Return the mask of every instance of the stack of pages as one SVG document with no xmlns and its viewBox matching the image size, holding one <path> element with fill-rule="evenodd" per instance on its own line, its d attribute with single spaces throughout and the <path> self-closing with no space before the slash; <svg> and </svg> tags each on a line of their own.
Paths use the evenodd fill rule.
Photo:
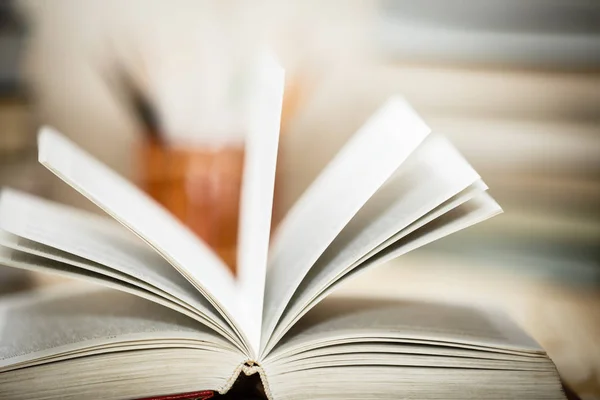
<svg viewBox="0 0 600 400">
<path fill-rule="evenodd" d="M 283 88 L 283 70 L 269 61 L 256 70 L 253 107 L 249 118 L 240 213 L 238 275 L 234 277 L 224 263 L 200 240 L 152 199 L 51 128 L 42 128 L 39 137 L 39 162 L 107 213 L 103 217 L 4 188 L 0 198 L 0 263 L 11 267 L 58 274 L 86 281 L 77 285 L 58 286 L 15 296 L 0 303 L 2 334 L 0 341 L 0 399 L 135 399 L 211 390 L 226 393 L 241 374 L 259 374 L 268 399 L 340 398 L 501 399 L 564 399 L 556 369 L 542 349 L 516 326 L 496 311 L 420 302 L 326 297 L 346 280 L 367 269 L 502 212 L 486 191 L 487 186 L 447 140 L 434 135 L 402 98 L 392 98 L 381 107 L 347 143 L 300 198 L 270 237 L 271 215 Z"/>
</svg>

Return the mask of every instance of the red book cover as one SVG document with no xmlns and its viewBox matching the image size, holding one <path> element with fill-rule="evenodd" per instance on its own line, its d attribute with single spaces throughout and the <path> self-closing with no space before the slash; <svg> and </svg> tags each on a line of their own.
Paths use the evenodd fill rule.
<svg viewBox="0 0 600 400">
<path fill-rule="evenodd" d="M 149 397 L 137 400 L 206 400 L 211 398 L 215 395 L 213 391 L 207 390 L 209 391 L 202 391 L 185 393 L 169 395 L 153 397 Z"/>
</svg>

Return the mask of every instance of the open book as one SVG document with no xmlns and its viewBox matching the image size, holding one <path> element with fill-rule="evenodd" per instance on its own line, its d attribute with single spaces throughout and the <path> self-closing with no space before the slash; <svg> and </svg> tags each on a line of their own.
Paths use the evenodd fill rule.
<svg viewBox="0 0 600 400">
<path fill-rule="evenodd" d="M 270 238 L 271 213 L 283 88 L 283 70 L 270 63 L 257 73 L 254 108 L 249 120 L 240 211 L 238 274 L 235 278 L 224 264 L 205 244 L 149 197 L 51 128 L 43 128 L 39 135 L 39 161 L 57 176 L 110 215 L 102 217 L 5 188 L 0 196 L 0 264 L 78 278 L 91 284 L 60 286 L 19 295 L 0 303 L 0 399 L 127 399 L 187 393 L 196 399 L 204 389 L 227 393 L 240 374 L 259 374 L 268 398 L 473 398 L 564 399 L 555 367 L 540 347 L 501 314 L 490 311 L 417 302 L 328 297 L 341 283 L 367 269 L 502 212 L 475 171 L 445 139 L 434 135 L 402 98 L 392 98 L 382 106 L 346 144 L 299 199 Z"/>
</svg>

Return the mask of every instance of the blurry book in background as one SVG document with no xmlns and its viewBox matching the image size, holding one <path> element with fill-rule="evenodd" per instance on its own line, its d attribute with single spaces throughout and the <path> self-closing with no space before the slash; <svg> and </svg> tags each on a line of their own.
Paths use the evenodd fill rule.
<svg viewBox="0 0 600 400">
<path fill-rule="evenodd" d="M 450 257 L 455 255 L 464 261 L 567 283 L 597 287 L 600 282 L 600 255 L 598 248 L 600 237 L 600 134 L 599 89 L 600 79 L 600 3 L 583 0 L 532 1 L 506 0 L 474 0 L 464 1 L 426 0 L 418 2 L 403 0 L 381 0 L 374 38 L 386 67 L 376 78 L 381 83 L 368 82 L 373 86 L 394 85 L 424 114 L 434 130 L 450 137 L 494 189 L 494 194 L 503 205 L 507 214 L 487 225 L 436 243 L 425 251 Z M 478 246 L 464 246 L 475 241 Z"/>
<path fill-rule="evenodd" d="M 600 61 L 600 9 L 598 2 L 583 0 L 530 1 L 510 0 L 470 0 L 466 1 L 426 0 L 417 2 L 408 0 L 380 0 L 380 20 L 376 30 L 378 44 L 385 55 L 398 61 L 410 60 L 423 62 L 495 65 L 543 68 L 549 67 L 567 69 L 577 68 L 595 69 Z"/>
</svg>

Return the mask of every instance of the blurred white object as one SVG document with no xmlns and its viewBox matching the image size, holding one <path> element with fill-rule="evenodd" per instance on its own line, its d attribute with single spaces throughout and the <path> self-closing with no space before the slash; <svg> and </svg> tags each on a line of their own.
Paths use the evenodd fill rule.
<svg viewBox="0 0 600 400">
<path fill-rule="evenodd" d="M 320 72 L 333 66 L 357 65 L 364 56 L 370 25 L 377 3 L 371 0 L 295 1 L 258 0 L 250 3 L 241 1 L 143 0 L 120 1 L 114 0 L 57 0 L 50 3 L 31 0 L 17 0 L 20 8 L 32 24 L 26 54 L 24 75 L 36 94 L 35 100 L 40 120 L 59 129 L 121 174 L 131 176 L 133 165 L 130 154 L 141 134 L 135 119 L 112 94 L 103 75 L 115 68 L 126 68 L 152 98 L 164 128 L 171 135 L 193 136 L 197 140 L 238 141 L 242 133 L 238 118 L 238 92 L 243 83 L 246 64 L 254 49 L 265 44 L 274 49 L 285 68 L 288 79 L 302 74 L 301 81 L 318 81 Z M 82 206 L 88 206 L 68 191 L 58 187 L 53 197 Z"/>
</svg>

